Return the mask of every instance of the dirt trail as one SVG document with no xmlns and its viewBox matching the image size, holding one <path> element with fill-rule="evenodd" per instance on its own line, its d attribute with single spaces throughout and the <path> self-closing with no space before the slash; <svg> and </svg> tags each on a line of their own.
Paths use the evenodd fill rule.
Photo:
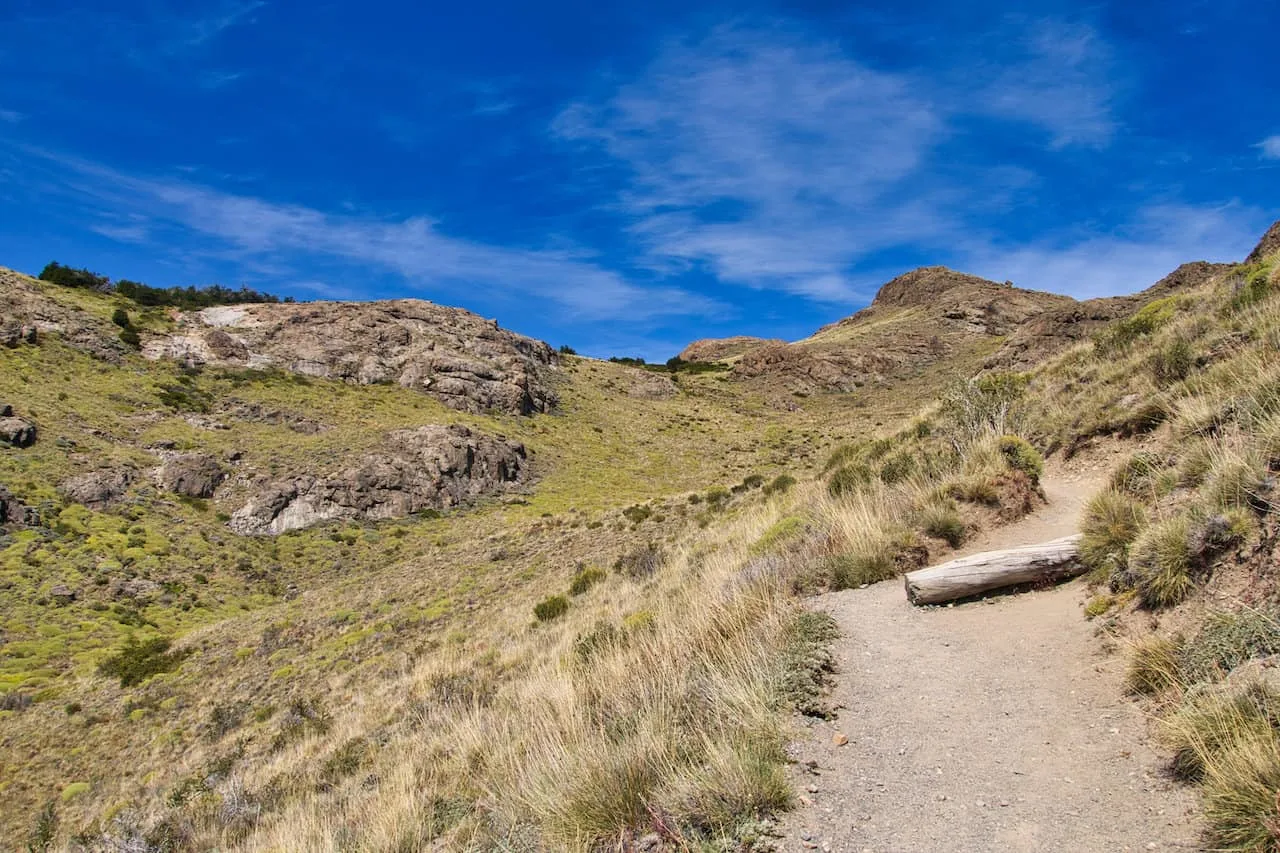
<svg viewBox="0 0 1280 853">
<path fill-rule="evenodd" d="M 1193 793 L 1164 777 L 1162 759 L 1151 747 L 1143 715 L 1122 695 L 1123 657 L 1104 654 L 1080 608 L 1085 592 L 1080 580 L 1050 590 L 999 597 L 950 607 L 917 608 L 907 604 L 900 579 L 818 598 L 815 606 L 833 613 L 844 634 L 835 651 L 840 670 L 833 699 L 841 708 L 837 721 L 816 723 L 793 748 L 799 761 L 796 782 L 806 801 L 785 820 L 783 850 L 872 851 L 882 853 L 918 851 L 1101 851 L 1199 849 Z M 1050 505 L 1019 523 L 992 531 L 969 544 L 964 553 L 1031 544 L 1076 532 L 1081 507 L 1096 488 L 1095 475 L 1054 473 L 1045 483 Z M 850 738 L 844 747 L 832 742 L 838 732 Z"/>
</svg>

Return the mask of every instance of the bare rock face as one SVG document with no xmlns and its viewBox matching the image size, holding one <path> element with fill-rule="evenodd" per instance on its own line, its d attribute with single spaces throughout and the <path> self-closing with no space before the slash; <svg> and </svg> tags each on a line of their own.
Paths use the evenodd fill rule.
<svg viewBox="0 0 1280 853">
<path fill-rule="evenodd" d="M 212 497 L 216 489 L 226 477 L 226 471 L 214 456 L 197 453 L 189 453 L 174 456 L 165 460 L 155 473 L 156 484 L 162 489 L 186 497 L 206 499 Z"/>
<path fill-rule="evenodd" d="M 524 481 L 528 473 L 524 445 L 475 432 L 463 426 L 430 425 L 391 433 L 377 451 L 367 454 L 359 464 L 325 477 L 307 474 L 284 480 L 260 481 L 254 484 L 256 495 L 232 515 L 230 527 L 243 535 L 277 534 L 332 519 L 375 520 L 398 518 L 429 509 L 442 509 L 462 505 L 484 496 L 498 494 Z"/>
<path fill-rule="evenodd" d="M 455 409 L 477 413 L 491 410 L 519 414 L 551 411 L 558 401 L 551 379 L 559 358 L 548 344 L 500 329 L 497 324 L 466 311 L 419 300 L 396 300 L 370 303 L 321 302 L 297 304 L 270 304 L 215 307 L 181 317 L 181 333 L 147 342 L 142 354 L 147 357 L 255 368 L 275 367 L 306 375 L 337 379 L 357 384 L 395 383 L 427 393 Z"/>
<path fill-rule="evenodd" d="M 81 504 L 92 509 L 104 509 L 117 501 L 123 496 L 134 477 L 134 471 L 124 468 L 93 471 L 74 476 L 65 481 L 59 486 L 59 490 L 68 501 Z"/>
<path fill-rule="evenodd" d="M 23 418 L 15 416 L 10 405 L 0 405 L 0 444 L 7 444 L 13 447 L 23 448 L 31 446 L 37 440 L 37 429 L 34 423 Z"/>
</svg>

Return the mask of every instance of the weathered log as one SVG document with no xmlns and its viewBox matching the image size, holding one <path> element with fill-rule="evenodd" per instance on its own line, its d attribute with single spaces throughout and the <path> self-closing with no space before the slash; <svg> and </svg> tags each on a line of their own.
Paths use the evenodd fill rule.
<svg viewBox="0 0 1280 853">
<path fill-rule="evenodd" d="M 1077 534 L 1044 543 L 976 554 L 908 573 L 904 577 L 907 597 L 914 605 L 935 604 L 972 596 L 995 589 L 1033 582 L 1057 582 L 1083 573 L 1084 568 L 1079 559 L 1079 543 L 1081 536 Z"/>
</svg>

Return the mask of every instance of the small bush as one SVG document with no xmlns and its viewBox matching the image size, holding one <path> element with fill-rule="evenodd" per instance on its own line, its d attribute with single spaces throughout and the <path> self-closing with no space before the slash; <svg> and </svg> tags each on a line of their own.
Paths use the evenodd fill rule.
<svg viewBox="0 0 1280 853">
<path fill-rule="evenodd" d="M 828 557 L 823 566 L 832 589 L 837 590 L 853 588 L 890 579 L 906 571 L 920 567 L 927 555 L 927 549 L 918 543 L 909 531 L 890 535 L 864 536 L 845 552 Z"/>
<path fill-rule="evenodd" d="M 832 717 L 832 710 L 821 700 L 835 670 L 835 662 L 829 646 L 840 634 L 836 621 L 830 614 L 811 611 L 801 611 L 787 628 L 781 657 L 778 690 L 783 700 L 805 715 L 826 718 Z"/>
<path fill-rule="evenodd" d="M 571 582 L 569 590 L 571 595 L 578 596 L 587 592 L 592 586 L 605 579 L 606 574 L 602 569 L 595 567 L 587 567 L 576 572 Z"/>
<path fill-rule="evenodd" d="M 1151 493 L 1156 479 L 1165 465 L 1164 460 L 1158 455 L 1149 451 L 1138 451 L 1130 456 L 1112 475 L 1111 485 L 1114 490 L 1133 496 L 1143 496 Z"/>
<path fill-rule="evenodd" d="M 781 474 L 776 476 L 773 480 L 763 486 L 762 492 L 767 496 L 784 493 L 795 485 L 796 480 L 793 476 L 786 474 Z"/>
<path fill-rule="evenodd" d="M 998 507 L 1001 502 L 1000 486 L 989 477 L 976 475 L 950 483 L 947 487 L 947 494 L 954 499 L 973 504 L 978 504 L 991 507 Z"/>
<path fill-rule="evenodd" d="M 1254 305 L 1268 297 L 1273 291 L 1270 282 L 1271 266 L 1264 262 L 1251 265 L 1240 265 L 1234 271 L 1233 281 L 1234 291 L 1230 305 L 1232 310 L 1237 311 Z"/>
<path fill-rule="evenodd" d="M 1094 337 L 1095 348 L 1099 355 L 1108 355 L 1126 350 L 1139 338 L 1149 335 L 1170 321 L 1178 304 L 1176 295 L 1154 300 L 1141 308 L 1132 316 L 1113 321 Z"/>
<path fill-rule="evenodd" d="M 621 512 L 626 519 L 634 524 L 639 524 L 651 517 L 652 513 L 652 509 L 644 505 L 632 505 Z"/>
<path fill-rule="evenodd" d="M 659 545 L 651 542 L 630 551 L 618 557 L 613 566 L 615 571 L 635 579 L 642 579 L 650 577 L 660 568 L 664 559 L 664 555 Z"/>
<path fill-rule="evenodd" d="M 1181 639 L 1163 637 L 1156 635 L 1146 639 L 1133 648 L 1126 677 L 1126 685 L 1131 692 L 1142 694 L 1153 694 L 1179 683 L 1179 655 L 1181 647 Z"/>
<path fill-rule="evenodd" d="M 1141 532 L 1130 548 L 1129 569 L 1142 603 L 1149 608 L 1161 608 L 1174 605 L 1184 600 L 1194 587 L 1191 576 L 1192 562 L 1189 541 L 1189 521 L 1182 515 L 1150 525 Z"/>
<path fill-rule="evenodd" d="M 589 631 L 578 635 L 574 643 L 574 654 L 581 663 L 589 663 L 597 654 L 622 642 L 624 638 L 623 632 L 609 622 L 600 621 Z"/>
<path fill-rule="evenodd" d="M 110 278 L 91 272 L 86 269 L 78 269 L 64 266 L 56 262 L 50 262 L 43 269 L 39 275 L 39 279 L 67 287 L 81 288 L 105 292 L 111 290 Z"/>
<path fill-rule="evenodd" d="M 1256 610 L 1247 609 L 1235 613 L 1225 612 L 1212 613 L 1205 620 L 1199 631 L 1185 646 L 1182 652 L 1182 668 L 1186 678 L 1193 682 L 1219 680 L 1238 666 L 1253 658 L 1280 653 L 1280 622 L 1273 615 Z"/>
<path fill-rule="evenodd" d="M 1044 463 L 1042 455 L 1028 442 L 1019 436 L 1011 435 L 1005 435 L 999 438 L 998 447 L 1007 464 L 1011 469 L 1023 472 L 1030 478 L 1033 484 L 1037 484 L 1043 472 Z"/>
<path fill-rule="evenodd" d="M 1158 386 L 1166 386 L 1186 379 L 1195 367 L 1196 359 L 1191 343 L 1184 338 L 1178 337 L 1155 352 L 1149 362 L 1149 367 Z"/>
<path fill-rule="evenodd" d="M 805 519 L 799 516 L 787 516 L 780 519 L 768 528 L 750 548 L 750 552 L 754 554 L 763 554 L 775 550 L 782 544 L 802 533 L 805 528 Z"/>
<path fill-rule="evenodd" d="M 1127 566 L 1129 548 L 1146 523 L 1146 514 L 1141 504 L 1124 494 L 1113 490 L 1099 492 L 1086 506 L 1082 521 L 1081 560 L 1099 581 Z"/>
<path fill-rule="evenodd" d="M 927 506 L 922 510 L 920 520 L 921 527 L 926 535 L 946 541 L 953 548 L 958 547 L 964 542 L 967 534 L 967 526 L 953 506 L 935 503 Z"/>
<path fill-rule="evenodd" d="M 111 318 L 111 322 L 122 329 L 128 329 L 133 327 L 127 310 L 121 307 L 117 307 L 113 312 Z"/>
<path fill-rule="evenodd" d="M 873 475 L 869 466 L 863 462 L 855 462 L 842 466 L 834 471 L 828 481 L 828 491 L 833 497 L 837 497 L 854 494 L 870 482 Z"/>
<path fill-rule="evenodd" d="M 900 482 L 910 476 L 916 470 L 916 461 L 913 455 L 903 450 L 886 459 L 880 468 L 879 475 L 880 480 L 886 484 L 892 484 Z"/>
<path fill-rule="evenodd" d="M 106 676 L 118 678 L 121 687 L 128 687 L 139 683 L 157 674 L 172 671 L 190 654 L 190 650 L 170 651 L 171 640 L 164 637 L 155 637 L 140 643 L 131 637 L 124 648 L 117 654 L 102 661 L 98 668 L 99 673 Z"/>
<path fill-rule="evenodd" d="M 822 471 L 823 475 L 858 459 L 861 453 L 862 447 L 857 444 L 845 444 L 839 446 L 831 452 L 824 464 Z"/>
<path fill-rule="evenodd" d="M 707 490 L 704 497 L 707 504 L 712 508 L 716 510 L 721 510 L 731 500 L 732 494 L 728 489 L 720 486 L 714 486 Z"/>
<path fill-rule="evenodd" d="M 337 784 L 343 779 L 355 773 L 368 758 L 371 750 L 369 742 L 362 737 L 356 737 L 346 741 L 329 755 L 321 765 L 319 773 L 321 790 L 326 790 Z"/>
<path fill-rule="evenodd" d="M 764 485 L 765 479 L 763 475 L 757 474 L 752 474 L 745 477 L 742 482 L 742 485 L 749 489 L 761 488 Z"/>
<path fill-rule="evenodd" d="M 553 595 L 537 603 L 534 608 L 534 615 L 539 622 L 546 622 L 554 620 L 564 615 L 569 610 L 569 603 L 568 598 L 562 595 Z"/>
</svg>

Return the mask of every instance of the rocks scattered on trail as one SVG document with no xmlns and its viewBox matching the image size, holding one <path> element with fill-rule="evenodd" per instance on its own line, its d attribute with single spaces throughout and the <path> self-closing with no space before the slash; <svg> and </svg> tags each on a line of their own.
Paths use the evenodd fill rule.
<svg viewBox="0 0 1280 853">
<path fill-rule="evenodd" d="M 524 481 L 527 475 L 526 450 L 520 443 L 475 432 L 463 426 L 431 425 L 393 432 L 359 463 L 329 476 L 302 475 L 282 480 L 259 480 L 252 485 L 255 496 L 233 514 L 229 527 L 243 535 L 272 535 L 333 519 L 372 520 L 399 518 L 430 509 L 436 510 L 467 504 L 483 496 L 498 494 Z"/>
<path fill-rule="evenodd" d="M 94 471 L 76 475 L 66 480 L 59 486 L 59 490 L 66 499 L 72 502 L 81 504 L 91 509 L 102 509 L 118 501 L 125 493 L 129 485 L 133 482 L 135 474 L 131 468 L 113 468 Z"/>
<path fill-rule="evenodd" d="M 0 404 L 0 443 L 5 443 L 13 447 L 23 448 L 31 446 L 37 440 L 37 429 L 34 423 L 24 418 L 16 416 L 12 406 L 8 404 Z"/>
<path fill-rule="evenodd" d="M 213 364 L 261 369 L 274 367 L 309 376 L 331 378 L 362 385 L 392 383 L 421 391 L 458 410 L 479 413 L 493 410 L 521 415 L 549 411 L 559 402 L 551 379 L 559 357 L 549 345 L 499 328 L 497 323 L 466 311 L 419 300 L 392 300 L 367 303 L 318 302 L 221 306 L 180 316 L 180 332 L 148 341 L 142 354 L 151 359 L 172 358 L 191 364 Z"/>
<path fill-rule="evenodd" d="M 187 453 L 173 456 L 165 460 L 155 472 L 155 481 L 159 488 L 185 497 L 205 499 L 212 497 L 216 489 L 226 477 L 226 471 L 216 457 L 208 454 L 196 453 Z"/>
</svg>

